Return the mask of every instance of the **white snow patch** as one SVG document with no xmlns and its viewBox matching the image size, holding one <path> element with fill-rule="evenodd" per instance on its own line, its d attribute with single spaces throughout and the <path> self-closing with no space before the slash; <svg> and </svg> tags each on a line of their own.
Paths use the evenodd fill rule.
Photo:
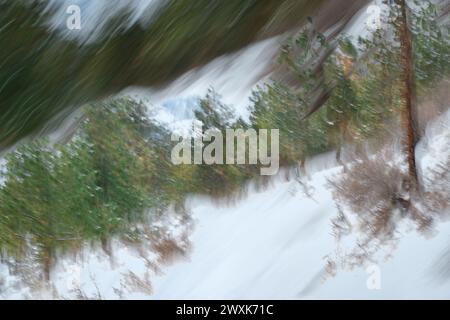
<svg viewBox="0 0 450 320">
<path fill-rule="evenodd" d="M 126 27 L 130 27 L 138 22 L 147 23 L 152 21 L 154 17 L 158 15 L 165 2 L 160 0 L 135 0 L 131 1 L 127 0 L 51 0 L 48 4 L 48 9 L 56 10 L 49 22 L 50 28 L 56 30 L 66 37 L 70 38 L 77 39 L 81 42 L 91 42 L 97 40 L 105 26 L 115 17 L 126 10 L 131 10 L 131 15 L 128 20 L 121 23 Z M 80 8 L 81 24 L 81 30 L 69 30 L 65 24 L 71 15 L 67 13 L 67 9 L 74 4 Z"/>
<path fill-rule="evenodd" d="M 249 99 L 250 95 L 256 84 L 264 80 L 270 73 L 270 65 L 273 64 L 278 52 L 280 45 L 281 37 L 274 37 L 251 45 L 233 54 L 225 55 L 215 59 L 206 65 L 188 72 L 173 82 L 167 87 L 161 90 L 156 90 L 134 87 L 125 90 L 122 94 L 140 97 L 148 101 L 149 105 L 161 105 L 166 101 L 169 96 L 170 100 L 181 99 L 189 99 L 193 97 L 204 97 L 210 88 L 214 88 L 214 90 L 222 96 L 222 102 L 234 108 L 238 116 L 248 119 L 249 114 L 248 107 L 250 103 Z"/>
</svg>

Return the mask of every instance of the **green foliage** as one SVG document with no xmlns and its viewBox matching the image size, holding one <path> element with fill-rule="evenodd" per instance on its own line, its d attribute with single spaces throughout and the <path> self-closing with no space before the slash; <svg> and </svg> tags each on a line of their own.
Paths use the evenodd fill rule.
<svg viewBox="0 0 450 320">
<path fill-rule="evenodd" d="M 139 241 L 148 236 L 146 225 L 156 218 L 171 204 L 182 205 L 187 195 L 191 193 L 225 196 L 238 189 L 250 176 L 250 169 L 243 166 L 216 165 L 212 166 L 173 166 L 169 160 L 173 145 L 169 132 L 149 119 L 142 104 L 127 98 L 121 98 L 97 103 L 86 107 L 84 120 L 68 144 L 51 146 L 48 141 L 39 139 L 34 142 L 25 144 L 7 155 L 7 163 L 0 189 L 0 252 L 2 256 L 20 261 L 37 260 L 47 276 L 56 258 L 62 253 L 79 250 L 85 243 L 100 244 L 105 248 L 113 236 L 129 241 Z M 234 116 L 228 108 L 220 103 L 218 95 L 212 92 L 201 103 L 201 112 L 197 113 L 205 122 L 225 129 L 234 126 Z"/>
<path fill-rule="evenodd" d="M 252 108 L 251 121 L 254 128 L 259 129 L 275 128 L 280 130 L 280 158 L 283 163 L 291 163 L 294 161 L 304 160 L 307 156 L 317 154 L 326 150 L 327 143 L 323 133 L 326 128 L 323 122 L 315 115 L 311 118 L 303 119 L 303 115 L 299 106 L 299 101 L 295 95 L 285 86 L 279 83 L 274 83 L 254 92 L 252 98 L 253 104 Z"/>
<path fill-rule="evenodd" d="M 221 142 L 223 147 L 223 164 L 217 164 L 209 165 L 203 164 L 196 166 L 193 175 L 193 187 L 196 192 L 206 194 L 217 196 L 226 196 L 237 190 L 250 178 L 256 174 L 256 167 L 248 165 L 226 165 L 226 154 L 225 139 Z M 200 100 L 199 110 L 195 111 L 196 119 L 201 122 L 203 130 L 202 135 L 196 139 L 202 139 L 206 131 L 210 129 L 219 130 L 224 138 L 226 137 L 226 129 L 238 128 L 247 129 L 247 125 L 241 118 L 237 118 L 232 109 L 220 101 L 221 97 L 211 88 L 204 99 Z"/>
<path fill-rule="evenodd" d="M 391 125 L 399 122 L 399 108 L 401 104 L 401 86 L 402 72 L 400 60 L 400 49 L 396 25 L 397 21 L 396 12 L 392 9 L 388 14 L 384 25 L 375 31 L 367 38 L 359 38 L 356 46 L 355 41 L 344 35 L 334 40 L 329 40 L 315 30 L 312 21 L 295 38 L 291 39 L 283 46 L 279 60 L 289 68 L 290 85 L 275 81 L 257 89 L 253 96 L 252 114 L 251 119 L 253 126 L 257 128 L 279 128 L 281 137 L 281 156 L 288 163 L 298 161 L 303 162 L 306 157 L 331 149 L 339 150 L 344 143 L 350 143 L 357 146 L 369 142 L 379 143 L 380 138 L 387 134 Z M 416 8 L 411 11 L 410 22 L 413 32 L 416 83 L 419 95 L 433 88 L 437 82 L 450 76 L 449 57 L 450 44 L 448 23 L 439 22 L 436 6 L 427 1 L 418 3 Z M 323 101 L 312 109 L 317 97 L 324 97 Z"/>
<path fill-rule="evenodd" d="M 439 12 L 437 6 L 429 1 L 415 1 L 419 9 L 413 11 L 410 18 L 412 29 L 414 45 L 415 63 L 415 73 L 418 89 L 421 91 L 434 87 L 438 81 L 449 76 L 450 72 L 450 24 L 439 19 Z"/>
<path fill-rule="evenodd" d="M 117 235 L 131 239 L 139 239 L 137 224 L 149 221 L 148 209 L 162 209 L 167 203 L 178 200 L 178 195 L 174 195 L 168 163 L 170 146 L 167 132 L 146 119 L 142 105 L 127 99 L 119 99 L 90 106 L 86 110 L 86 119 L 71 142 L 67 145 L 50 148 L 45 140 L 24 145 L 8 155 L 4 186 L 0 190 L 0 245 L 3 253 L 20 259 L 34 252 L 44 265 L 51 263 L 48 259 L 60 251 L 75 249 L 86 241 L 108 241 L 112 236 Z"/>
<path fill-rule="evenodd" d="M 221 96 L 211 88 L 208 91 L 207 95 L 202 99 L 200 101 L 199 109 L 194 112 L 196 119 L 202 123 L 203 130 L 212 129 L 217 129 L 224 132 L 226 128 L 232 128 L 235 120 L 235 115 L 231 108 L 221 102 Z"/>
</svg>

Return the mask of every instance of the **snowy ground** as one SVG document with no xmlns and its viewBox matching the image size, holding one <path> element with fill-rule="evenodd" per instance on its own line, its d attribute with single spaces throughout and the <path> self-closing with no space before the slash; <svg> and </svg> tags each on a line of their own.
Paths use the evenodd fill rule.
<svg viewBox="0 0 450 320">
<path fill-rule="evenodd" d="M 213 202 L 195 200 L 192 204 L 192 209 L 198 222 L 193 238 L 194 250 L 189 260 L 168 268 L 165 275 L 154 280 L 155 288 L 154 298 L 217 299 L 293 299 L 328 298 L 341 299 L 352 298 L 359 299 L 400 298 L 450 298 L 450 281 L 440 280 L 438 267 L 450 244 L 450 223 L 442 223 L 436 236 L 428 240 L 413 232 L 402 235 L 399 246 L 393 253 L 393 258 L 379 265 L 369 265 L 353 271 L 339 271 L 336 277 L 324 281 L 326 257 L 336 249 L 336 243 L 331 233 L 330 219 L 337 213 L 328 190 L 323 187 L 332 170 L 316 173 L 312 179 L 315 201 L 304 197 L 295 181 L 278 180 L 268 189 L 262 192 L 254 192 L 244 201 L 235 206 L 218 208 Z M 379 274 L 380 287 L 370 285 L 375 273 Z"/>
</svg>

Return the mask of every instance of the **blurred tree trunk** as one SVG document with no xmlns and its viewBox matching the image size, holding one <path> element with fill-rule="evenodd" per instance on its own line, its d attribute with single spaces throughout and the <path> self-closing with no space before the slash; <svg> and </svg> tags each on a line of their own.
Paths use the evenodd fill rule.
<svg viewBox="0 0 450 320">
<path fill-rule="evenodd" d="M 419 185 L 415 154 L 415 146 L 418 140 L 417 128 L 417 113 L 414 107 L 414 84 L 415 80 L 414 75 L 414 69 L 412 41 L 412 37 L 411 32 L 408 26 L 407 17 L 407 7 L 406 0 L 395 0 L 395 4 L 399 7 L 399 13 L 397 26 L 401 48 L 401 61 L 403 72 L 401 82 L 402 80 L 402 99 L 403 107 L 401 113 L 401 120 L 404 131 L 404 136 L 403 143 L 408 165 L 408 170 L 411 186 L 414 189 L 419 189 Z"/>
<path fill-rule="evenodd" d="M 43 264 L 43 273 L 44 281 L 49 282 L 50 280 L 50 275 L 53 264 L 53 258 L 52 249 L 48 246 L 47 245 L 44 249 L 42 258 Z"/>
</svg>

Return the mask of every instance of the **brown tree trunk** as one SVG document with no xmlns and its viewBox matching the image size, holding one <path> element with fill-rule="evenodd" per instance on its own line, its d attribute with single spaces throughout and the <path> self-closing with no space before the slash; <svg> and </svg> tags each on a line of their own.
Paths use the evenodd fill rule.
<svg viewBox="0 0 450 320">
<path fill-rule="evenodd" d="M 417 113 L 414 107 L 414 83 L 413 60 L 412 37 L 411 33 L 408 27 L 407 18 L 407 7 L 406 0 L 395 0 L 395 2 L 399 7 L 398 28 L 399 38 L 401 46 L 401 62 L 403 70 L 402 87 L 402 97 L 403 107 L 401 113 L 402 126 L 405 132 L 403 142 L 408 164 L 408 170 L 411 186 L 414 189 L 418 189 L 418 179 L 415 155 L 415 146 L 418 140 L 417 133 Z"/>
<path fill-rule="evenodd" d="M 306 174 L 306 157 L 302 155 L 300 160 L 299 163 L 299 172 L 301 176 L 305 176 Z"/>
<path fill-rule="evenodd" d="M 50 274 L 53 263 L 53 257 L 52 253 L 51 248 L 45 248 L 43 254 L 42 258 L 43 266 L 43 273 L 44 281 L 49 282 L 50 280 Z"/>
</svg>

